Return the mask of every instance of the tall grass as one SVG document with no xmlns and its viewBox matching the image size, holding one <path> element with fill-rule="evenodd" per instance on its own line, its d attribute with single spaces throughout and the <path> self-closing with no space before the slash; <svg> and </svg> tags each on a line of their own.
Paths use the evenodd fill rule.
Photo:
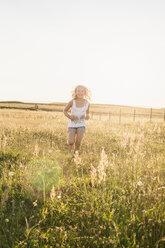
<svg viewBox="0 0 165 248">
<path fill-rule="evenodd" d="M 73 160 L 67 145 L 67 121 L 61 113 L 56 114 L 13 110 L 1 110 L 0 126 L 1 130 L 0 139 L 0 219 L 0 247 L 30 247 L 111 247 L 115 248 L 144 247 L 149 247 L 161 248 L 165 247 L 165 203 L 164 199 L 165 183 L 165 123 L 140 122 L 121 124 L 108 121 L 90 120 L 87 125 L 87 130 L 80 151 Z"/>
</svg>

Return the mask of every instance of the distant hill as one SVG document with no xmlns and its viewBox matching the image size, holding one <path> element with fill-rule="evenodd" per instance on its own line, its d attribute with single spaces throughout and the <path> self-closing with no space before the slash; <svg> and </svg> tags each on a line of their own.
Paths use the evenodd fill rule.
<svg viewBox="0 0 165 248">
<path fill-rule="evenodd" d="M 26 104 L 24 102 L 18 101 L 0 101 L 0 103 L 13 103 Z"/>
</svg>

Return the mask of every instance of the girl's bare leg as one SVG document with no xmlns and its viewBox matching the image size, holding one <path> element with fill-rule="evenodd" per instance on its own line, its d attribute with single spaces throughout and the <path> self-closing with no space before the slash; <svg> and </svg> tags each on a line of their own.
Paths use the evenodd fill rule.
<svg viewBox="0 0 165 248">
<path fill-rule="evenodd" d="M 68 144 L 71 150 L 73 149 L 75 141 L 75 131 L 69 131 L 68 136 Z"/>
<path fill-rule="evenodd" d="M 79 150 L 80 145 L 84 135 L 84 131 L 82 130 L 77 130 L 77 134 L 75 144 L 75 152 Z"/>
</svg>

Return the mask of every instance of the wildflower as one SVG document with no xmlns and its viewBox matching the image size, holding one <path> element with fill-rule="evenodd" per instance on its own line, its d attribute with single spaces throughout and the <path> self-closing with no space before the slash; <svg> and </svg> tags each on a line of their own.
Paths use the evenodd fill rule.
<svg viewBox="0 0 165 248">
<path fill-rule="evenodd" d="M 146 210 L 142 210 L 142 214 L 144 215 L 148 213 L 147 212 Z"/>
<path fill-rule="evenodd" d="M 104 150 L 104 149 L 103 147 L 101 154 L 101 159 L 98 166 L 98 183 L 102 183 L 100 182 L 105 181 L 106 173 L 105 171 L 108 166 L 108 161 L 107 156 Z"/>
<path fill-rule="evenodd" d="M 140 180 L 138 183 L 137 181 L 137 186 L 139 186 L 139 187 L 143 186 L 143 184 Z"/>
<path fill-rule="evenodd" d="M 5 222 L 8 223 L 9 221 L 9 219 L 5 219 Z"/>
<path fill-rule="evenodd" d="M 37 200 L 33 202 L 33 206 L 36 207 L 37 205 Z"/>
<path fill-rule="evenodd" d="M 16 172 L 11 172 L 13 171 L 9 172 L 9 176 L 13 176 L 15 173 Z"/>
<path fill-rule="evenodd" d="M 74 156 L 74 160 L 72 161 L 74 161 L 76 165 L 80 165 L 81 163 L 82 162 L 80 157 L 78 151 L 76 151 Z"/>
<path fill-rule="evenodd" d="M 147 221 L 148 223 L 152 222 L 152 219 L 148 219 Z"/>
<path fill-rule="evenodd" d="M 149 170 L 152 166 L 150 162 L 147 166 L 147 167 Z"/>
<path fill-rule="evenodd" d="M 101 183 L 103 180 L 105 183 L 106 174 L 103 170 L 101 172 L 100 170 L 98 183 Z"/>
</svg>

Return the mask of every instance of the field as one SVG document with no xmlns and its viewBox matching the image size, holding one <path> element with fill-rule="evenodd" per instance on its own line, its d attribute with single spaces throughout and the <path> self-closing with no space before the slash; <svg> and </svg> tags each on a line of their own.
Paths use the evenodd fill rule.
<svg viewBox="0 0 165 248">
<path fill-rule="evenodd" d="M 145 121 L 117 122 L 112 120 L 95 118 L 88 121 L 86 133 L 79 153 L 73 161 L 67 145 L 67 118 L 60 112 L 51 112 L 10 109 L 0 109 L 0 200 L 0 248 L 26 248 L 41 247 L 52 248 L 56 247 L 69 248 L 79 247 L 90 248 L 96 247 L 119 248 L 165 248 L 165 121 Z"/>
<path fill-rule="evenodd" d="M 119 105 L 105 104 L 91 104 L 90 106 L 90 110 L 92 118 L 95 118 L 101 120 L 110 120 L 115 121 L 121 123 L 121 122 L 140 121 L 144 121 L 149 120 L 156 121 L 156 122 L 164 120 L 165 122 L 165 109 L 163 108 L 158 109 L 154 108 L 147 108 L 128 106 Z M 21 109 L 28 110 L 32 110 L 34 111 L 36 107 L 36 103 L 34 103 L 12 102 L 0 102 L 0 108 Z M 66 104 L 67 103 L 56 103 L 44 104 L 38 103 L 37 106 L 38 110 L 56 112 L 62 112 Z"/>
</svg>

